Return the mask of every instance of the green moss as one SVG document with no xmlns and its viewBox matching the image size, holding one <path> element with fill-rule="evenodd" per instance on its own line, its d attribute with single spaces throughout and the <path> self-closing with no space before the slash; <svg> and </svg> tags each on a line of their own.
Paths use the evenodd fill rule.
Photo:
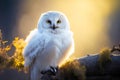
<svg viewBox="0 0 120 80">
<path fill-rule="evenodd" d="M 99 61 L 99 66 L 101 71 L 104 71 L 104 66 L 110 62 L 112 61 L 110 56 L 111 52 L 112 51 L 108 48 L 105 48 L 101 50 L 99 56 L 98 63 Z"/>
<path fill-rule="evenodd" d="M 75 61 L 71 61 L 67 62 L 63 65 L 61 66 L 59 70 L 57 75 L 58 79 L 59 80 L 85 80 L 85 73 L 86 69 L 85 66 L 81 65 L 80 64 L 76 59 Z"/>
</svg>

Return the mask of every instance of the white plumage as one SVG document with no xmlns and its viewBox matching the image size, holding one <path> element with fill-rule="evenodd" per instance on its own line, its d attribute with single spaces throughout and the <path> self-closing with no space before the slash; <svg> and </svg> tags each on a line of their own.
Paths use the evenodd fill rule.
<svg viewBox="0 0 120 80">
<path fill-rule="evenodd" d="M 40 80 L 41 74 L 40 72 L 43 70 L 46 70 L 50 68 L 50 66 L 56 67 L 57 66 L 66 59 L 72 54 L 74 50 L 74 46 L 73 35 L 71 31 L 70 32 L 70 28 L 68 20 L 64 14 L 60 12 L 54 11 L 48 11 L 50 12 L 43 13 L 40 18 L 38 22 L 38 27 L 30 32 L 30 33 L 26 39 L 27 44 L 25 48 L 24 49 L 23 54 L 25 61 L 24 67 L 30 67 L 31 75 L 31 80 Z"/>
</svg>

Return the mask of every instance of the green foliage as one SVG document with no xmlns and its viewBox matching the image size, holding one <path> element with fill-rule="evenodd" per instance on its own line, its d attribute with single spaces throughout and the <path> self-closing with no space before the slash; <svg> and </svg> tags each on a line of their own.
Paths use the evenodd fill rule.
<svg viewBox="0 0 120 80">
<path fill-rule="evenodd" d="M 26 43 L 25 42 L 23 39 L 19 39 L 18 37 L 14 39 L 12 45 L 13 43 L 13 45 L 16 49 L 16 50 L 13 56 L 14 60 L 14 67 L 19 70 L 23 70 L 24 66 L 24 59 L 22 55 L 23 49 Z"/>
<path fill-rule="evenodd" d="M 19 70 L 17 71 L 23 70 L 24 65 L 23 67 L 24 61 L 22 54 L 22 51 L 25 45 L 25 41 L 23 39 L 19 39 L 17 36 L 10 45 L 6 45 L 6 43 L 9 41 L 4 41 L 2 38 L 2 33 L 0 29 L 0 69 L 10 68 L 15 69 Z M 14 56 L 9 57 L 11 56 L 8 56 L 7 52 L 10 51 L 12 46 L 16 47 L 15 48 L 15 51 L 13 55 Z"/>
<path fill-rule="evenodd" d="M 81 65 L 80 64 L 77 60 L 73 61 L 69 61 L 62 65 L 59 70 L 57 76 L 58 80 L 85 80 L 85 73 L 86 69 L 85 66 Z"/>
<path fill-rule="evenodd" d="M 8 57 L 7 52 L 11 49 L 11 45 L 7 45 L 5 44 L 9 41 L 4 41 L 2 38 L 2 33 L 0 29 L 0 69 L 5 69 L 3 68 L 7 67 L 7 63 L 9 63 L 9 55 Z"/>
</svg>

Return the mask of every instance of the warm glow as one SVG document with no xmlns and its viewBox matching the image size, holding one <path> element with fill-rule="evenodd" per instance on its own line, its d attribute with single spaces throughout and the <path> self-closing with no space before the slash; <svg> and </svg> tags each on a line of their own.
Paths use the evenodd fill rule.
<svg viewBox="0 0 120 80">
<path fill-rule="evenodd" d="M 39 0 L 35 1 L 33 0 L 29 0 L 31 1 L 27 1 L 23 7 L 24 10 L 22 11 L 26 11 L 22 16 L 19 22 L 19 32 L 23 38 L 24 37 L 29 34 L 29 30 L 30 31 L 36 27 L 38 19 L 39 19 L 40 14 L 46 11 L 55 10 L 60 11 L 64 13 L 65 13 L 69 20 L 70 21 L 71 29 L 72 30 L 74 34 L 75 44 L 75 55 L 74 53 L 73 57 L 79 57 L 85 55 L 89 53 L 95 53 L 99 51 L 102 48 L 106 46 L 109 46 L 109 38 L 107 34 L 108 27 L 107 26 L 107 18 L 110 14 L 114 7 L 114 0 Z"/>
</svg>

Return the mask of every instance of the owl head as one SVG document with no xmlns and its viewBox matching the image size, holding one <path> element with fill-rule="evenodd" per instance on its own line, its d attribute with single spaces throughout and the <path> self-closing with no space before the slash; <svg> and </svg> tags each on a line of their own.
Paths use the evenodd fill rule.
<svg viewBox="0 0 120 80">
<path fill-rule="evenodd" d="M 56 11 L 49 11 L 45 13 L 43 13 L 40 17 L 40 18 L 38 22 L 38 30 L 41 32 L 47 31 L 48 32 L 52 32 L 50 33 L 65 31 L 70 29 L 69 23 L 67 18 L 63 13 Z"/>
</svg>

